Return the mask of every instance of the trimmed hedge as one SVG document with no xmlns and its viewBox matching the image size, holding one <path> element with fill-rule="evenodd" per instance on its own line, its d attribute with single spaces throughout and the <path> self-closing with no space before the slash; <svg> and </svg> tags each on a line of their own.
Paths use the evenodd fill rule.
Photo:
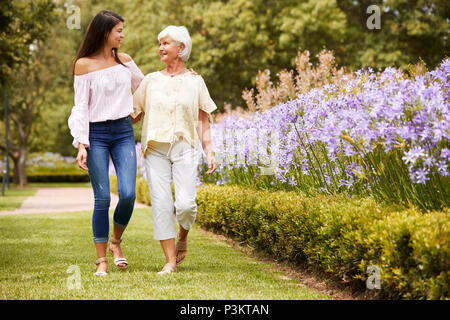
<svg viewBox="0 0 450 320">
<path fill-rule="evenodd" d="M 138 201 L 145 204 L 149 206 L 151 206 L 150 194 L 149 191 L 147 182 L 143 176 L 139 177 L 138 175 L 136 182 L 136 197 L 137 201 Z M 117 177 L 118 176 L 110 176 L 110 189 L 112 193 L 118 194 Z M 174 197 L 174 188 L 172 183 L 172 193 Z"/>
<path fill-rule="evenodd" d="M 52 172 L 30 173 L 27 174 L 27 178 L 28 182 L 89 182 L 90 179 L 88 174 L 80 170 L 80 172 L 60 173 L 62 172 Z"/>
<path fill-rule="evenodd" d="M 448 283 L 450 279 L 449 257 L 450 253 L 448 244 L 450 231 L 449 211 L 422 213 L 414 208 L 404 209 L 400 207 L 380 205 L 372 199 L 352 199 L 342 196 L 320 196 L 309 198 L 293 192 L 256 190 L 234 185 L 219 186 L 209 185 L 198 189 L 197 198 L 198 209 L 197 222 L 203 227 L 238 239 L 258 249 L 265 251 L 276 259 L 317 266 L 326 272 L 356 285 L 361 289 L 366 288 L 366 280 L 371 275 L 367 273 L 368 266 L 376 266 L 380 272 L 380 290 L 372 290 L 380 298 L 403 299 L 450 299 Z"/>
<path fill-rule="evenodd" d="M 146 180 L 142 177 L 137 177 L 136 182 L 136 200 L 147 205 L 151 206 L 150 196 Z M 117 176 L 110 176 L 110 189 L 112 193 L 118 194 Z"/>
</svg>

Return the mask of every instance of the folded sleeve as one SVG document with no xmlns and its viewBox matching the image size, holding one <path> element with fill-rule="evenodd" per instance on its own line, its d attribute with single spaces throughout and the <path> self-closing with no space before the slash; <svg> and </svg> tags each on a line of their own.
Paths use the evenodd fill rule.
<svg viewBox="0 0 450 320">
<path fill-rule="evenodd" d="M 142 81 L 133 95 L 133 111 L 130 115 L 133 119 L 139 116 L 140 113 L 145 113 L 146 93 L 149 80 L 149 78 L 147 75 Z"/>
<path fill-rule="evenodd" d="M 218 108 L 212 99 L 209 94 L 209 92 L 204 81 L 202 77 L 200 75 L 199 86 L 199 109 L 203 110 L 204 111 L 208 114 L 208 118 L 211 122 L 212 121 L 211 112 L 212 112 Z"/>
<path fill-rule="evenodd" d="M 134 92 L 135 91 L 136 91 L 144 78 L 144 74 L 142 72 L 135 63 L 134 60 L 131 60 L 129 65 L 131 73 L 131 86 Z"/>
<path fill-rule="evenodd" d="M 88 108 L 89 104 L 90 84 L 90 80 L 81 76 L 77 77 L 77 75 L 74 79 L 74 100 L 75 104 L 72 109 L 71 114 L 68 119 L 68 124 L 70 132 L 74 139 L 72 145 L 77 149 L 80 142 L 88 147 L 89 147 L 89 110 Z"/>
</svg>

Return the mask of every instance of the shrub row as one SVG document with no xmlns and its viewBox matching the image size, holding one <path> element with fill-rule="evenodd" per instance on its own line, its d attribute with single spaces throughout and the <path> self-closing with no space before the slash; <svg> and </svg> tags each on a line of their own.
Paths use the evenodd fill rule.
<svg viewBox="0 0 450 320">
<path fill-rule="evenodd" d="M 306 197 L 293 192 L 255 190 L 240 186 L 232 185 L 223 186 L 210 185 L 198 189 L 197 198 L 198 210 L 197 221 L 202 227 L 243 241 L 257 249 L 262 250 L 279 260 L 285 260 L 295 263 L 313 265 L 338 278 L 356 285 L 361 289 L 366 288 L 367 280 L 376 286 L 377 273 L 372 274 L 367 271 L 379 271 L 380 289 L 371 290 L 380 298 L 401 299 L 448 299 L 450 275 L 448 242 L 450 233 L 449 210 L 422 213 L 414 208 L 405 209 L 397 206 L 382 206 L 372 199 L 352 199 L 342 196 L 328 196 Z"/>
<path fill-rule="evenodd" d="M 150 194 L 149 191 L 147 182 L 144 177 L 140 176 L 138 176 L 136 182 L 136 199 L 138 202 L 146 204 L 146 205 L 151 206 Z M 110 189 L 112 193 L 118 194 L 117 177 L 118 176 L 110 176 Z M 172 193 L 174 197 L 174 192 L 173 183 L 172 185 Z"/>
<path fill-rule="evenodd" d="M 71 172 L 67 173 L 57 172 L 46 172 L 28 173 L 27 176 L 28 182 L 89 182 L 90 180 L 89 176 L 87 173 L 80 170 L 80 172 Z"/>
<path fill-rule="evenodd" d="M 136 200 L 141 203 L 151 206 L 150 196 L 146 180 L 142 177 L 138 176 L 136 182 Z M 117 176 L 110 176 L 110 189 L 112 193 L 118 194 Z"/>
</svg>

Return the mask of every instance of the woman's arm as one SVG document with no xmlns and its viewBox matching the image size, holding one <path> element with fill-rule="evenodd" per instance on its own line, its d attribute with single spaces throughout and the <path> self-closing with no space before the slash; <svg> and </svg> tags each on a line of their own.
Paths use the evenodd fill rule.
<svg viewBox="0 0 450 320">
<path fill-rule="evenodd" d="M 133 124 L 141 120 L 142 118 L 145 114 L 146 94 L 148 82 L 148 77 L 145 77 L 133 95 L 133 113 L 130 114 L 131 120 Z"/>
<path fill-rule="evenodd" d="M 84 170 L 88 170 L 86 163 L 87 155 L 86 147 L 89 147 L 89 113 L 88 109 L 89 93 L 89 87 L 90 89 L 89 81 L 86 79 L 75 78 L 74 81 L 74 100 L 75 104 L 69 117 L 68 121 L 68 125 L 71 133 L 74 138 L 72 145 L 77 148 L 78 152 L 76 160 L 79 167 Z M 81 76 L 89 72 L 91 64 L 88 58 L 81 58 L 75 63 L 74 70 L 74 74 L 77 76 Z"/>
<path fill-rule="evenodd" d="M 209 169 L 206 173 L 209 174 L 215 171 L 216 167 L 216 162 L 214 153 L 212 150 L 210 124 L 209 120 L 213 121 L 210 113 L 217 109 L 217 107 L 214 102 L 211 98 L 203 78 L 200 76 L 198 77 L 199 91 L 199 103 L 198 101 L 199 109 L 199 125 L 197 128 L 201 140 L 203 149 L 206 155 Z"/>
<path fill-rule="evenodd" d="M 216 162 L 214 153 L 212 149 L 211 134 L 210 125 L 207 113 L 199 108 L 199 124 L 197 128 L 197 131 L 202 144 L 202 147 L 205 152 L 207 158 L 208 164 L 208 170 L 205 174 L 210 174 L 216 170 Z"/>
</svg>

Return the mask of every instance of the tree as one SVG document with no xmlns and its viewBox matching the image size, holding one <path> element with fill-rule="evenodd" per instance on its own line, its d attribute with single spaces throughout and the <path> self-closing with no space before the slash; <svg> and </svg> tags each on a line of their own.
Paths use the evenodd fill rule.
<svg viewBox="0 0 450 320">
<path fill-rule="evenodd" d="M 125 29 L 127 36 L 123 49 L 130 53 L 144 72 L 151 72 L 164 68 L 158 53 L 157 35 L 167 25 L 183 25 L 188 28 L 193 42 L 193 49 L 188 64 L 204 77 L 213 98 L 222 111 L 225 101 L 234 105 L 242 104 L 241 91 L 246 87 L 254 85 L 254 76 L 260 69 L 269 69 L 274 73 L 295 66 L 294 58 L 299 47 L 308 48 L 315 54 L 319 53 L 325 44 L 338 47 L 342 42 L 340 36 L 345 28 L 345 16 L 337 7 L 335 1 L 321 0 L 306 0 L 300 2 L 296 0 L 259 0 L 199 1 L 188 0 L 182 2 L 171 0 L 162 2 L 138 0 L 124 4 L 120 1 L 116 0 L 109 3 L 112 10 L 118 9 L 125 19 Z"/>
<path fill-rule="evenodd" d="M 28 152 L 28 141 L 33 123 L 40 109 L 49 86 L 49 80 L 56 71 L 42 66 L 48 62 L 50 52 L 46 48 L 44 43 L 51 29 L 49 27 L 56 17 L 54 10 L 55 6 L 53 1 L 39 1 L 13 2 L 8 1 L 4 4 L 7 10 L 5 14 L 9 19 L 8 32 L 2 32 L 2 40 L 11 43 L 11 47 L 2 53 L 11 64 L 2 69 L 1 78 L 2 84 L 9 92 L 9 119 L 13 125 L 9 127 L 12 128 L 9 155 L 14 163 L 14 171 L 13 182 L 23 186 L 27 184 L 25 168 Z M 4 146 L 0 145 L 1 149 L 5 150 Z"/>
<path fill-rule="evenodd" d="M 117 10 L 125 19 L 126 38 L 123 49 L 130 53 L 144 72 L 152 72 L 163 68 L 158 55 L 157 35 L 167 25 L 183 25 L 187 27 L 193 40 L 193 50 L 188 64 L 204 77 L 212 96 L 221 111 L 226 101 L 235 106 L 242 105 L 241 93 L 244 88 L 256 86 L 255 76 L 259 70 L 269 69 L 273 77 L 282 70 L 295 68 L 295 56 L 299 48 L 310 52 L 311 62 L 317 63 L 317 55 L 324 49 L 332 50 L 338 65 L 354 70 L 370 66 L 377 69 L 393 66 L 405 69 L 411 64 L 415 64 L 420 57 L 431 67 L 437 65 L 448 52 L 449 22 L 449 7 L 444 0 L 280 0 L 176 1 L 137 0 L 133 1 L 113 0 L 107 3 L 112 10 Z M 366 9 L 372 4 L 379 5 L 381 12 L 381 29 L 369 30 L 366 23 L 369 16 Z M 94 8 L 102 8 L 100 1 Z"/>
<path fill-rule="evenodd" d="M 406 70 L 409 64 L 416 64 L 420 57 L 427 65 L 429 69 L 436 67 L 449 52 L 450 20 L 450 7 L 446 0 L 380 0 L 376 1 L 370 0 L 337 0 L 338 6 L 346 15 L 347 25 L 345 34 L 346 48 L 346 64 L 351 67 L 358 68 L 370 66 L 377 69 L 381 69 L 390 66 L 399 67 Z M 366 9 L 371 5 L 377 5 L 380 9 L 381 29 L 368 29 L 366 23 L 370 15 Z"/>
</svg>

